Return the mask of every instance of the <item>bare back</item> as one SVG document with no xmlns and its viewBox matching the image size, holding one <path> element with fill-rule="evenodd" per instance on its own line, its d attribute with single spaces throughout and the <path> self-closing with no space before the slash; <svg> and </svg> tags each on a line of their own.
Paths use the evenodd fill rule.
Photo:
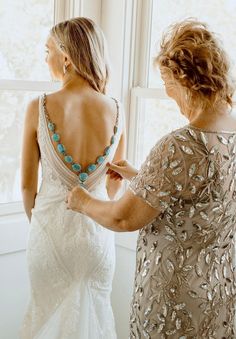
<svg viewBox="0 0 236 339">
<path fill-rule="evenodd" d="M 61 141 L 66 148 L 67 153 L 71 155 L 75 162 L 80 163 L 84 168 L 95 161 L 98 156 L 103 154 L 105 147 L 110 144 L 111 137 L 114 133 L 114 129 L 117 113 L 117 107 L 114 100 L 104 95 L 91 90 L 81 90 L 81 92 L 71 92 L 65 89 L 47 96 L 46 106 L 49 116 L 56 126 L 56 132 L 60 135 Z M 53 142 L 55 150 L 56 150 L 56 143 Z M 61 158 L 63 161 L 63 156 L 59 155 Z M 67 164 L 69 168 L 71 167 Z"/>
</svg>

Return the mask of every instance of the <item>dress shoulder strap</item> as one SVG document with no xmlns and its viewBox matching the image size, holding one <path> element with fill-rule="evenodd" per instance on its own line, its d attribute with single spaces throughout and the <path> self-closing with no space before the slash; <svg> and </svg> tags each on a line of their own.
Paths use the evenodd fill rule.
<svg viewBox="0 0 236 339">
<path fill-rule="evenodd" d="M 39 111 L 38 128 L 38 132 L 39 136 L 42 135 L 43 131 L 45 132 L 44 129 L 45 129 L 45 125 L 44 110 L 45 98 L 46 94 L 45 93 L 39 96 Z"/>
<path fill-rule="evenodd" d="M 123 108 L 122 104 L 117 99 L 112 97 L 112 98 L 115 102 L 117 110 L 116 120 L 115 125 L 118 131 L 118 134 L 121 134 L 123 129 L 124 121 L 124 119 L 123 114 L 124 116 Z"/>
<path fill-rule="evenodd" d="M 118 100 L 114 98 L 112 98 L 114 101 L 116 105 L 117 115 L 116 113 L 116 118 L 115 127 L 118 128 L 120 115 L 120 108 Z"/>
</svg>

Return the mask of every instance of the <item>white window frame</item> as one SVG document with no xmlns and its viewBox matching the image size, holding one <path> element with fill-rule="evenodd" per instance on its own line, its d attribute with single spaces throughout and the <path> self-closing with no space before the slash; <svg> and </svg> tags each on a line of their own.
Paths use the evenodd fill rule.
<svg viewBox="0 0 236 339">
<path fill-rule="evenodd" d="M 137 148 L 138 142 L 138 128 L 141 118 L 142 120 L 141 111 L 142 99 L 146 98 L 149 99 L 155 99 L 160 100 L 168 98 L 163 88 L 148 88 L 150 60 L 151 46 L 151 38 L 153 0 L 134 0 L 133 13 L 133 44 L 131 47 L 129 63 L 130 81 L 128 84 L 129 88 L 128 104 L 126 106 L 127 128 L 127 138 L 128 142 L 127 153 L 127 157 L 130 162 L 136 165 L 138 152 Z M 119 233 L 116 236 L 116 244 L 132 251 L 135 251 L 137 239 L 137 231 L 132 233 L 123 235 Z"/>
<path fill-rule="evenodd" d="M 137 147 L 138 143 L 137 141 L 139 136 L 138 135 L 138 127 L 140 124 L 142 118 L 141 113 L 142 112 L 141 105 L 142 105 L 141 100 L 144 99 L 151 99 L 164 100 L 169 99 L 165 92 L 163 88 L 152 88 L 138 87 L 138 86 L 131 89 L 130 111 L 130 115 L 129 126 L 133 126 L 131 127 L 129 133 L 128 146 L 128 159 L 134 164 L 136 164 L 138 151 Z"/>
<path fill-rule="evenodd" d="M 138 4 L 137 12 L 136 31 L 136 36 L 135 51 L 134 64 L 133 85 L 131 89 L 130 101 L 129 120 L 128 127 L 129 131 L 128 142 L 128 158 L 132 163 L 136 164 L 138 151 L 137 149 L 138 141 L 138 128 L 141 118 L 141 99 L 154 99 L 158 100 L 169 99 L 165 92 L 164 88 L 159 87 L 157 88 L 152 88 L 148 87 L 150 70 L 151 37 L 152 23 L 153 0 L 137 0 Z"/>
</svg>

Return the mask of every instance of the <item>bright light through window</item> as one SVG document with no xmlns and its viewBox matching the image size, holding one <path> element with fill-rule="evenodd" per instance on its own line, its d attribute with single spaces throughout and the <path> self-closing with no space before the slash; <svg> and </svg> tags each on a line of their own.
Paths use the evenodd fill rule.
<svg viewBox="0 0 236 339">
<path fill-rule="evenodd" d="M 139 116 L 137 130 L 136 160 L 136 165 L 139 167 L 144 161 L 151 149 L 156 143 L 160 139 L 168 133 L 177 128 L 180 128 L 188 123 L 187 119 L 182 115 L 180 113 L 176 103 L 172 100 L 166 99 L 154 99 L 140 98 L 139 101 Z"/>
<path fill-rule="evenodd" d="M 44 61 L 45 57 L 45 42 L 50 29 L 54 21 L 54 0 L 0 0 L 0 23 L 1 27 L 0 50 L 1 78 L 3 79 L 40 80 L 50 80 L 50 76 L 46 65 Z"/>
</svg>

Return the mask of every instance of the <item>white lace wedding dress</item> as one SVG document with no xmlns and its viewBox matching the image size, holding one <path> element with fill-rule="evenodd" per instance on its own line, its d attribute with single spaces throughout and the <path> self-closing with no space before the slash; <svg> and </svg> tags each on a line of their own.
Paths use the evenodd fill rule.
<svg viewBox="0 0 236 339">
<path fill-rule="evenodd" d="M 84 215 L 66 209 L 65 197 L 68 191 L 78 184 L 78 177 L 63 162 L 54 149 L 48 129 L 44 106 L 44 96 L 39 99 L 39 115 L 38 140 L 41 156 L 42 174 L 42 182 L 33 208 L 28 243 L 27 256 L 31 288 L 30 301 L 20 332 L 20 339 L 116 339 L 115 325 L 110 300 L 115 261 L 114 234 Z M 103 163 L 90 175 L 86 182 L 86 187 L 95 196 L 105 200 L 109 199 L 105 188 L 106 163 L 112 160 L 118 144 L 121 133 L 122 116 L 117 105 L 118 113 L 118 130 L 115 141 L 111 148 L 111 152 Z"/>
</svg>

